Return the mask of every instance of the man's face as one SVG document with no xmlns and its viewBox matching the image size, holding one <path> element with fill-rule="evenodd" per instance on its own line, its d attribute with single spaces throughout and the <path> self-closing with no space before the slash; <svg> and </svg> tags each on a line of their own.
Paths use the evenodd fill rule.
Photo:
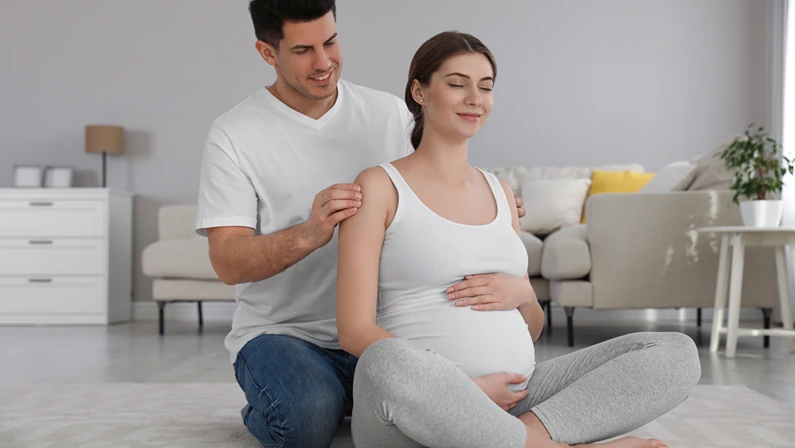
<svg viewBox="0 0 795 448">
<path fill-rule="evenodd" d="M 296 91 L 307 97 L 320 100 L 334 95 L 341 71 L 342 65 L 342 55 L 337 39 L 335 19 L 333 13 L 329 12 L 324 16 L 314 21 L 302 23 L 292 22 L 285 22 L 283 29 L 284 38 L 280 43 L 279 51 L 276 55 L 275 67 L 281 77 L 285 81 Z"/>
</svg>

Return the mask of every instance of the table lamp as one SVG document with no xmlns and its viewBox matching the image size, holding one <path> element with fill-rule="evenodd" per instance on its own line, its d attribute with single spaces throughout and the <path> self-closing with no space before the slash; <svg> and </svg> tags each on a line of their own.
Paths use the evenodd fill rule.
<svg viewBox="0 0 795 448">
<path fill-rule="evenodd" d="M 120 126 L 108 125 L 88 125 L 85 131 L 85 152 L 90 153 L 102 153 L 102 188 L 106 187 L 106 159 L 107 153 L 122 154 L 124 151 L 124 128 Z"/>
</svg>

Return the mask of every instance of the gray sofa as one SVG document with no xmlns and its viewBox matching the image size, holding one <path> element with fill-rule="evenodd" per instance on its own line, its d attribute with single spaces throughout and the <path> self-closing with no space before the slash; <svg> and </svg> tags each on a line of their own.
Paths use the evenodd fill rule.
<svg viewBox="0 0 795 448">
<path fill-rule="evenodd" d="M 568 343 L 574 345 L 573 324 L 574 312 L 578 307 L 597 310 L 697 308 L 700 327 L 701 308 L 713 308 L 717 275 L 719 239 L 696 232 L 701 226 L 742 225 L 739 208 L 730 201 L 734 193 L 729 190 L 703 190 L 662 193 L 623 193 L 601 194 L 589 197 L 585 204 L 586 223 L 564 227 L 548 235 L 539 236 L 522 231 L 521 237 L 527 249 L 530 263 L 528 270 L 540 301 L 546 306 L 548 320 L 547 327 L 551 330 L 551 302 L 563 307 L 567 316 Z M 769 327 L 771 312 L 779 303 L 772 248 L 747 248 L 744 277 L 742 307 L 760 308 L 765 327 Z M 555 178 L 590 177 L 591 169 L 581 167 L 530 169 L 521 167 L 491 169 L 493 173 L 510 184 L 519 196 L 524 178 Z M 614 165 L 598 168 L 605 170 L 629 169 L 643 173 L 643 167 L 638 165 Z"/>
</svg>

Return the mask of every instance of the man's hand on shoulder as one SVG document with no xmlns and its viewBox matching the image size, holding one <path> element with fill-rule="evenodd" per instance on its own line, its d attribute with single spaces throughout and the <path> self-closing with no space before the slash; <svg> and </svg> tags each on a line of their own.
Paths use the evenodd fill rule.
<svg viewBox="0 0 795 448">
<path fill-rule="evenodd" d="M 356 214 L 361 204 L 362 195 L 360 186 L 356 184 L 336 184 L 316 194 L 313 202 L 309 218 L 299 226 L 311 248 L 321 248 L 331 241 L 336 227 L 341 221 Z"/>
<path fill-rule="evenodd" d="M 523 207 L 524 203 L 523 198 L 520 196 L 516 196 L 515 199 L 518 215 L 520 219 L 524 217 L 526 215 L 526 211 Z"/>
</svg>

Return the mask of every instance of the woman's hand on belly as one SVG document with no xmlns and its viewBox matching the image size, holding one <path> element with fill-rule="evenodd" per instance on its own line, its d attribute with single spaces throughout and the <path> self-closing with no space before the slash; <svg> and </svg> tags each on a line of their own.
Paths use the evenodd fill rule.
<svg viewBox="0 0 795 448">
<path fill-rule="evenodd" d="M 468 275 L 465 280 L 448 288 L 448 301 L 456 300 L 456 306 L 472 306 L 475 311 L 511 310 L 530 302 L 534 296 L 532 287 L 527 279 L 501 273 Z"/>
<path fill-rule="evenodd" d="M 477 378 L 472 379 L 480 388 L 485 393 L 501 408 L 506 411 L 510 410 L 530 393 L 526 390 L 515 392 L 510 390 L 508 384 L 520 384 L 528 380 L 524 375 L 507 373 L 496 373 Z"/>
</svg>

